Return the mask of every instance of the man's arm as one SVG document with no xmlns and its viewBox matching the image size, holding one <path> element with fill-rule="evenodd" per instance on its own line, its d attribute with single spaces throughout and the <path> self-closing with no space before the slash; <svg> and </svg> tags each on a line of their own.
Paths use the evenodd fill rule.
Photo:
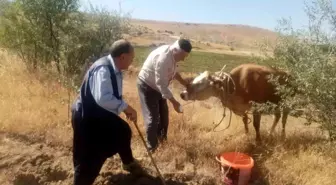
<svg viewBox="0 0 336 185">
<path fill-rule="evenodd" d="M 169 62 L 172 62 L 167 60 L 169 60 L 169 58 L 163 57 L 162 58 L 160 57 L 157 62 L 155 68 L 155 80 L 156 84 L 159 89 L 161 93 L 163 98 L 167 99 L 173 104 L 174 108 L 177 112 L 181 112 L 180 109 L 180 104 L 174 97 L 168 86 L 169 86 L 168 72 Z"/>
<path fill-rule="evenodd" d="M 92 79 L 90 79 L 91 94 L 92 92 L 93 97 L 98 105 L 107 110 L 112 112 L 117 111 L 118 115 L 125 110 L 128 106 L 123 100 L 120 100 L 115 97 L 113 90 L 111 81 L 110 72 L 108 68 L 104 66 L 102 66 L 93 74 Z"/>
<path fill-rule="evenodd" d="M 161 93 L 163 98 L 168 99 L 174 98 L 173 97 L 173 95 L 171 91 L 168 86 L 169 86 L 168 71 L 168 65 L 170 61 L 166 61 L 170 58 L 164 57 L 159 57 L 159 58 L 155 66 L 155 81 L 158 88 Z"/>
<path fill-rule="evenodd" d="M 185 87 L 187 87 L 188 83 L 182 78 L 179 72 L 176 72 L 175 77 L 175 79 Z"/>
</svg>

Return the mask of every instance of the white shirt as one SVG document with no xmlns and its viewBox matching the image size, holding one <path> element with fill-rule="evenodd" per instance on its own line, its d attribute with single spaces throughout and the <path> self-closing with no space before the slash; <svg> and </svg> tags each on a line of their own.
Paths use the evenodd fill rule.
<svg viewBox="0 0 336 185">
<path fill-rule="evenodd" d="M 172 50 L 170 49 L 170 45 L 162 45 L 150 53 L 143 65 L 138 76 L 142 80 L 148 85 L 161 93 L 163 98 L 168 99 L 174 96 L 168 86 L 174 77 L 176 73 L 176 63 L 173 56 Z"/>
<path fill-rule="evenodd" d="M 107 110 L 114 113 L 114 114 L 118 115 L 127 108 L 128 105 L 122 99 L 120 100 L 115 97 L 113 90 L 111 81 L 110 72 L 107 66 L 99 66 L 94 72 L 91 78 L 88 79 L 91 93 L 92 93 L 93 97 L 98 105 Z M 107 59 L 111 62 L 115 72 L 116 78 L 119 94 L 121 97 L 122 93 L 122 72 L 116 67 L 112 58 L 111 55 L 108 55 Z"/>
</svg>

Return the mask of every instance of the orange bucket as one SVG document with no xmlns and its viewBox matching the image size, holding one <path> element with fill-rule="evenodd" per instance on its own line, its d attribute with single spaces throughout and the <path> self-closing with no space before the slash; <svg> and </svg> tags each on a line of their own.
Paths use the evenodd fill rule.
<svg viewBox="0 0 336 185">
<path fill-rule="evenodd" d="M 223 176 L 223 180 L 225 184 L 230 185 L 247 185 L 251 175 L 251 170 L 254 166 L 254 162 L 253 158 L 246 154 L 237 152 L 226 152 L 216 156 L 216 161 L 220 162 L 221 173 Z"/>
</svg>

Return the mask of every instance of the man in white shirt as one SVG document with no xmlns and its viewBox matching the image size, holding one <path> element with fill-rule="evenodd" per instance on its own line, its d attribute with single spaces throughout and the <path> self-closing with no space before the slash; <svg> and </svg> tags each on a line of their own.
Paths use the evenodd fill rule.
<svg viewBox="0 0 336 185">
<path fill-rule="evenodd" d="M 158 147 L 158 140 L 162 141 L 167 139 L 167 132 L 169 121 L 169 114 L 168 110 L 167 99 L 171 102 L 176 112 L 181 113 L 181 105 L 174 97 L 169 87 L 169 85 L 172 79 L 176 79 L 187 88 L 187 83 L 176 70 L 177 63 L 184 60 L 189 54 L 191 52 L 192 46 L 189 40 L 185 39 L 180 39 L 171 45 L 163 45 L 151 52 L 144 63 L 142 68 L 138 76 L 137 84 L 144 121 L 146 129 L 147 141 L 149 149 L 153 152 Z"/>
</svg>

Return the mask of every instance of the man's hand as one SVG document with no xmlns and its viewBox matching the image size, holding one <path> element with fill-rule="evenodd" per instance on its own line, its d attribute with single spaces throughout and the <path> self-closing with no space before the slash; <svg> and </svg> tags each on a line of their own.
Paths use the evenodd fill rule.
<svg viewBox="0 0 336 185">
<path fill-rule="evenodd" d="M 176 80 L 177 80 L 186 88 L 188 92 L 192 92 L 192 89 L 190 84 L 189 81 L 186 80 L 182 78 L 180 74 L 177 72 L 175 75 Z"/>
<path fill-rule="evenodd" d="M 126 109 L 125 108 L 124 112 L 127 118 L 128 119 L 136 123 L 137 121 L 137 113 L 129 104 Z"/>
<path fill-rule="evenodd" d="M 174 108 L 176 112 L 181 113 L 182 113 L 182 110 L 180 110 L 181 105 L 180 104 L 177 100 L 174 99 L 176 98 L 172 98 L 171 100 L 170 98 L 171 103 L 172 103 Z"/>
</svg>

